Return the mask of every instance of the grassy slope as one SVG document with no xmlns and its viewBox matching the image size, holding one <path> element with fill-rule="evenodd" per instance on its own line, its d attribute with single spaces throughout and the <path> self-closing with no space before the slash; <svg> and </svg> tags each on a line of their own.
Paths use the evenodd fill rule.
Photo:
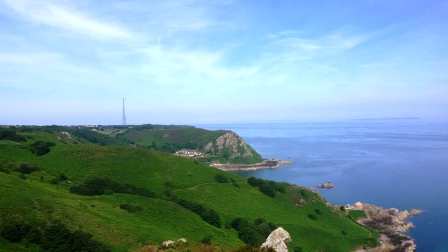
<svg viewBox="0 0 448 252">
<path fill-rule="evenodd" d="M 372 233 L 359 226 L 339 212 L 327 208 L 323 202 L 316 199 L 302 207 L 295 206 L 293 199 L 299 196 L 297 189 L 291 189 L 285 194 L 279 194 L 274 198 L 268 197 L 246 183 L 244 178 L 233 174 L 225 174 L 238 182 L 240 189 L 229 184 L 219 184 L 214 181 L 214 175 L 223 172 L 193 162 L 166 154 L 136 148 L 122 147 L 105 147 L 89 144 L 63 144 L 58 142 L 52 134 L 32 134 L 35 139 L 51 140 L 58 143 L 50 153 L 41 157 L 34 156 L 31 152 L 15 143 L 7 141 L 0 141 L 0 162 L 11 161 L 29 162 L 37 165 L 44 170 L 36 173 L 26 180 L 21 179 L 14 173 L 8 174 L 0 173 L 0 204 L 3 208 L 2 213 L 10 211 L 44 219 L 52 218 L 61 219 L 73 228 L 80 228 L 94 234 L 95 238 L 113 246 L 116 251 L 126 251 L 150 242 L 157 243 L 164 240 L 185 237 L 191 241 L 198 241 L 206 235 L 212 235 L 215 243 L 227 248 L 242 246 L 234 230 L 214 227 L 201 220 L 197 215 L 169 201 L 119 194 L 90 197 L 74 195 L 68 192 L 68 186 L 54 185 L 47 183 L 51 178 L 61 173 L 66 174 L 73 183 L 80 182 L 91 176 L 108 177 L 121 182 L 147 188 L 161 195 L 166 188 L 165 183 L 170 182 L 178 196 L 204 204 L 217 211 L 226 223 L 236 217 L 245 217 L 251 219 L 262 217 L 286 228 L 293 237 L 291 247 L 300 246 L 306 251 L 347 251 L 371 240 Z M 132 214 L 122 210 L 118 206 L 122 203 L 133 203 L 143 207 L 144 211 Z M 319 208 L 322 213 L 317 220 L 311 220 L 306 216 Z M 13 245 L 0 242 L 0 250 Z M 307 192 L 310 198 L 315 198 L 312 193 Z M 40 176 L 44 176 L 44 181 L 40 181 Z M 343 229 L 348 235 L 342 235 Z"/>
<path fill-rule="evenodd" d="M 150 146 L 154 141 L 157 145 L 170 144 L 189 144 L 196 147 L 193 148 L 200 148 L 204 146 L 208 143 L 214 141 L 226 131 L 213 131 L 187 126 L 179 126 L 157 127 L 147 127 L 141 126 L 139 127 L 131 128 L 124 133 L 119 135 L 118 138 L 126 139 L 145 146 Z"/>
</svg>

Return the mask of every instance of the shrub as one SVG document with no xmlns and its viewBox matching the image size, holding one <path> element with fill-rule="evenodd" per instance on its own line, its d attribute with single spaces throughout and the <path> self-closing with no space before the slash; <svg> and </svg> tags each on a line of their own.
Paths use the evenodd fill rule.
<svg viewBox="0 0 448 252">
<path fill-rule="evenodd" d="M 254 177 L 250 177 L 247 181 L 250 186 L 256 187 L 263 193 L 268 196 L 273 197 L 274 197 L 277 192 L 283 193 L 287 192 L 285 188 L 287 186 L 283 183 L 277 183 L 277 182 L 260 179 Z"/>
<path fill-rule="evenodd" d="M 24 136 L 18 135 L 16 131 L 11 129 L 0 129 L 0 140 L 8 140 L 18 142 L 22 142 L 26 141 L 26 138 Z"/>
<path fill-rule="evenodd" d="M 67 180 L 68 180 L 68 177 L 64 174 L 63 173 L 61 174 L 57 177 L 52 179 L 50 182 L 50 183 L 54 184 L 58 184 Z"/>
<path fill-rule="evenodd" d="M 266 195 L 271 197 L 275 197 L 276 192 L 274 187 L 273 187 L 268 184 L 261 184 L 263 185 L 259 186 L 259 190 Z"/>
<path fill-rule="evenodd" d="M 205 237 L 201 239 L 201 243 L 203 244 L 210 245 L 212 244 L 212 238 L 214 238 L 210 235 L 209 235 L 205 236 Z"/>
<path fill-rule="evenodd" d="M 265 220 L 261 218 L 257 219 L 252 223 L 247 220 L 243 218 L 234 218 L 230 224 L 232 228 L 239 232 L 238 233 L 239 238 L 243 241 L 248 245 L 257 246 L 264 242 L 267 237 L 276 227 L 276 225 Z"/>
<path fill-rule="evenodd" d="M 4 226 L 3 227 L 0 233 L 3 238 L 11 242 L 19 242 L 25 238 L 30 232 L 31 230 L 31 226 L 23 223 L 9 223 Z"/>
<path fill-rule="evenodd" d="M 316 215 L 312 214 L 309 214 L 307 215 L 309 219 L 313 220 L 317 220 L 318 219 Z"/>
<path fill-rule="evenodd" d="M 222 174 L 219 174 L 215 176 L 215 181 L 219 183 L 228 183 L 229 181 L 229 180 L 226 176 Z"/>
<path fill-rule="evenodd" d="M 16 243 L 25 240 L 29 243 L 37 245 L 44 251 L 59 252 L 76 252 L 80 251 L 87 252 L 106 252 L 110 251 L 105 245 L 92 239 L 92 235 L 82 231 L 71 231 L 62 224 L 58 222 L 55 222 L 47 224 L 43 224 L 43 223 L 32 225 L 22 222 L 10 223 L 4 225 L 0 231 L 0 235 L 5 239 L 11 242 Z"/>
<path fill-rule="evenodd" d="M 39 168 L 37 166 L 25 163 L 22 163 L 15 169 L 19 172 L 23 174 L 31 174 L 31 173 L 39 170 Z"/>
<path fill-rule="evenodd" d="M 129 212 L 132 213 L 138 212 L 143 210 L 143 208 L 139 206 L 135 205 L 127 204 L 120 204 L 120 208 Z"/>
<path fill-rule="evenodd" d="M 107 178 L 91 178 L 86 181 L 82 184 L 73 186 L 70 188 L 70 192 L 77 194 L 90 196 L 97 195 L 101 195 L 109 193 L 120 193 L 138 195 L 146 197 L 153 197 L 154 193 L 147 189 L 143 188 L 136 187 L 132 185 L 128 184 L 122 184 L 111 180 Z"/>
<path fill-rule="evenodd" d="M 199 215 L 202 219 L 208 223 L 217 227 L 221 227 L 221 221 L 220 217 L 218 213 L 212 209 L 210 209 L 200 204 L 193 202 L 181 199 L 174 199 L 175 202 L 185 208 Z"/>
<path fill-rule="evenodd" d="M 46 154 L 50 152 L 50 147 L 54 146 L 55 144 L 51 142 L 40 141 L 36 141 L 30 145 L 31 152 L 38 156 L 41 156 Z"/>
<path fill-rule="evenodd" d="M 230 179 L 233 186 L 237 188 L 240 188 L 240 185 L 232 178 Z"/>
<path fill-rule="evenodd" d="M 295 252 L 303 252 L 303 249 L 302 248 L 297 246 L 298 247 L 294 247 L 293 250 Z"/>
</svg>

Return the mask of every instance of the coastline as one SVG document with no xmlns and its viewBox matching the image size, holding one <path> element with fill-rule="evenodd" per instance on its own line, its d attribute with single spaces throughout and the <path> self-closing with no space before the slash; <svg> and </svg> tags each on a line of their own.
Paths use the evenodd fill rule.
<svg viewBox="0 0 448 252">
<path fill-rule="evenodd" d="M 227 171 L 254 171 L 264 169 L 273 169 L 278 168 L 284 165 L 292 164 L 292 161 L 288 160 L 279 160 L 274 159 L 270 160 L 265 160 L 261 162 L 253 164 L 228 164 L 216 163 L 212 163 L 209 165 L 220 170 Z"/>
<path fill-rule="evenodd" d="M 379 240 L 379 246 L 372 248 L 361 248 L 356 250 L 355 252 L 390 252 L 395 251 L 412 252 L 416 251 L 417 246 L 415 241 L 408 233 L 414 226 L 412 222 L 408 219 L 421 213 L 422 211 L 418 209 L 405 210 L 401 211 L 395 208 L 384 208 L 370 204 L 357 202 L 352 206 L 349 205 L 345 207 L 348 210 L 360 210 L 365 212 L 366 216 L 357 220 L 359 224 L 378 231 L 380 235 Z"/>
</svg>

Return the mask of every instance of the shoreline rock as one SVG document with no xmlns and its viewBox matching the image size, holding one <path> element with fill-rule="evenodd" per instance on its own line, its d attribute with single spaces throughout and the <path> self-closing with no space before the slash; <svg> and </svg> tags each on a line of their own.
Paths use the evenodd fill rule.
<svg viewBox="0 0 448 252">
<path fill-rule="evenodd" d="M 284 165 L 290 164 L 293 162 L 289 160 L 277 160 L 273 159 L 271 160 L 264 160 L 263 162 L 252 164 L 229 164 L 215 163 L 211 163 L 210 166 L 225 171 L 253 171 L 263 169 L 274 169 Z"/>
<path fill-rule="evenodd" d="M 408 235 L 409 230 L 414 227 L 413 223 L 408 220 L 412 217 L 419 214 L 423 211 L 416 209 L 399 211 L 401 210 L 394 208 L 384 208 L 370 204 L 357 202 L 352 206 L 348 206 L 347 210 L 361 210 L 365 212 L 366 216 L 367 217 L 356 220 L 360 224 L 376 230 L 380 232 L 380 246 L 373 248 L 359 249 L 355 252 L 389 252 L 396 251 L 411 252 L 416 251 L 416 244 L 414 239 Z"/>
<path fill-rule="evenodd" d="M 319 189 L 334 189 L 335 187 L 335 186 L 332 182 L 328 181 L 327 182 L 320 184 L 317 186 Z"/>
</svg>

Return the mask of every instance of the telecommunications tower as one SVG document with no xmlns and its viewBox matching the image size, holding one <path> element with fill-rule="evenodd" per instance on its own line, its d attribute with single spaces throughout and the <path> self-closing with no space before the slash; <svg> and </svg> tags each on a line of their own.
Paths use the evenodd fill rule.
<svg viewBox="0 0 448 252">
<path fill-rule="evenodd" d="M 123 126 L 127 125 L 126 117 L 125 104 L 125 99 L 123 96 L 122 107 L 122 124 Z"/>
</svg>

